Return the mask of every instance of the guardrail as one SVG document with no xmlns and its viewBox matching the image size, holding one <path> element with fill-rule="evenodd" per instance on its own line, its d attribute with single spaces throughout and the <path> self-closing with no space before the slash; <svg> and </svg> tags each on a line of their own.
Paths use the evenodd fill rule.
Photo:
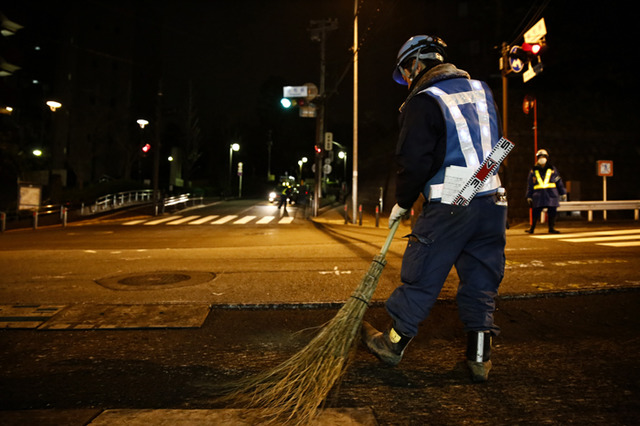
<svg viewBox="0 0 640 426">
<path fill-rule="evenodd" d="M 178 205 L 183 204 L 187 207 L 190 200 L 194 203 L 191 205 L 195 206 L 197 201 L 200 201 L 200 204 L 203 204 L 204 197 L 201 196 L 197 197 L 191 197 L 191 194 L 187 193 L 179 195 L 168 197 L 163 198 L 162 205 L 162 213 L 164 213 L 166 207 Z"/>
<path fill-rule="evenodd" d="M 165 207 L 184 203 L 186 204 L 189 201 L 190 197 L 189 199 L 190 194 L 186 193 L 188 194 L 183 194 L 181 195 L 164 198 L 163 203 Z"/>
<path fill-rule="evenodd" d="M 90 208 L 90 212 L 91 214 L 131 205 L 151 202 L 153 199 L 153 190 L 149 189 L 144 190 L 137 190 L 105 195 L 98 198 Z M 81 209 L 81 215 L 85 215 L 84 206 Z"/>
<path fill-rule="evenodd" d="M 557 211 L 588 211 L 588 221 L 593 221 L 593 211 L 603 211 L 603 219 L 606 220 L 606 210 L 634 210 L 634 219 L 639 220 L 640 200 L 613 200 L 611 201 L 570 201 L 560 202 L 560 206 L 557 209 Z"/>
<path fill-rule="evenodd" d="M 21 218 L 31 217 L 31 224 L 34 229 L 37 229 L 38 223 L 40 217 L 51 217 L 55 214 L 59 214 L 59 219 L 61 224 L 66 228 L 69 210 L 69 205 L 51 204 L 48 205 L 43 205 L 30 210 L 22 210 L 19 212 L 14 213 L 13 218 L 17 223 Z M 8 216 L 6 212 L 0 212 L 0 232 L 4 233 L 6 229 Z"/>
<path fill-rule="evenodd" d="M 105 195 L 100 197 L 92 204 L 87 207 L 83 204 L 76 212 L 76 216 L 85 216 L 125 207 L 132 206 L 139 204 L 151 204 L 154 202 L 153 195 L 153 190 L 135 190 Z M 27 215 L 31 216 L 30 222 L 33 229 L 37 229 L 39 225 L 39 221 L 41 216 L 51 217 L 55 214 L 59 214 L 59 220 L 63 227 L 66 227 L 70 209 L 70 205 L 43 205 L 36 209 L 27 212 L 15 213 L 13 216 L 16 222 L 27 219 Z M 192 202 L 191 206 L 195 206 L 198 201 L 202 206 L 204 201 L 204 196 L 193 197 L 188 193 L 175 196 L 165 197 L 155 204 L 155 215 L 158 215 L 159 208 L 163 214 L 165 208 L 171 206 L 177 206 L 181 204 L 185 207 L 189 207 L 189 202 Z M 0 211 L 0 233 L 4 233 L 7 227 L 7 222 L 9 218 L 7 212 Z M 46 220 L 49 225 L 51 220 Z"/>
</svg>

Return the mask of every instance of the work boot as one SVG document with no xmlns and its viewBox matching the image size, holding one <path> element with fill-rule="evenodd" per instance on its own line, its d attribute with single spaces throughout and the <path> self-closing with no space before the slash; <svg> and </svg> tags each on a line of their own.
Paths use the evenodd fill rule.
<svg viewBox="0 0 640 426">
<path fill-rule="evenodd" d="M 534 234 L 534 228 L 532 227 L 533 228 L 526 229 L 525 232 L 530 234 Z"/>
<path fill-rule="evenodd" d="M 363 342 L 370 352 L 380 359 L 384 363 L 395 367 L 401 360 L 405 349 L 408 344 L 412 339 L 412 337 L 404 336 L 391 327 L 384 332 L 379 331 L 365 321 L 362 326 L 361 333 Z"/>
<path fill-rule="evenodd" d="M 549 232 L 549 234 L 559 234 L 560 232 L 554 229 L 550 229 Z"/>
<path fill-rule="evenodd" d="M 492 368 L 492 364 L 490 359 L 491 353 L 492 335 L 488 332 L 480 331 L 468 332 L 468 340 L 466 356 L 467 356 L 467 364 L 471 373 L 471 378 L 473 382 L 483 382 L 487 381 L 489 372 Z"/>
</svg>

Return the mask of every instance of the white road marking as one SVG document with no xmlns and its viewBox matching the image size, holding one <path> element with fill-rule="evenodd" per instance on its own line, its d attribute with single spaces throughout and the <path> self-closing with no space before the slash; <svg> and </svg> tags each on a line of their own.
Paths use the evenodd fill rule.
<svg viewBox="0 0 640 426">
<path fill-rule="evenodd" d="M 239 216 L 235 215 L 227 215 L 211 223 L 213 225 L 225 224 L 226 223 L 233 220 Z"/>
<path fill-rule="evenodd" d="M 276 218 L 273 216 L 265 216 L 256 223 L 259 224 L 267 224 L 271 222 L 271 221 Z"/>
<path fill-rule="evenodd" d="M 248 215 L 250 216 L 245 216 L 234 222 L 234 224 L 245 224 L 256 218 L 256 216 L 254 216 Z"/>
<path fill-rule="evenodd" d="M 587 237 L 598 236 L 615 235 L 636 234 L 640 234 L 640 229 L 627 229 L 625 230 L 596 231 L 588 232 L 572 233 L 568 233 L 541 235 L 533 235 L 534 238 L 543 239 L 563 239 L 570 238 Z"/>
<path fill-rule="evenodd" d="M 598 245 L 614 247 L 640 247 L 640 240 L 638 241 L 623 242 L 611 243 L 599 243 Z"/>
<path fill-rule="evenodd" d="M 640 246 L 640 229 L 635 229 L 613 230 L 603 231 L 581 232 L 563 234 L 535 235 L 534 238 L 543 239 L 557 239 L 561 241 L 576 243 L 595 243 L 598 245 L 612 247 L 635 247 Z"/>
<path fill-rule="evenodd" d="M 611 241 L 634 240 L 640 240 L 640 232 L 639 234 L 633 235 L 608 236 L 604 237 L 593 237 L 573 238 L 563 239 L 564 241 L 575 242 L 600 242 Z"/>
<path fill-rule="evenodd" d="M 168 222 L 174 220 L 178 219 L 182 216 L 168 216 L 170 217 L 162 218 L 158 219 L 143 223 L 145 224 L 143 225 L 156 225 L 162 223 Z"/>
<path fill-rule="evenodd" d="M 262 217 L 254 215 L 247 215 L 243 216 L 235 215 L 228 215 L 220 217 L 220 215 L 214 215 L 200 216 L 196 215 L 184 216 L 173 215 L 168 217 L 156 218 L 151 220 L 145 219 L 136 219 L 122 223 L 128 226 L 141 224 L 149 226 L 162 224 L 167 225 L 179 225 L 183 224 L 192 225 L 200 225 L 204 224 L 219 225 L 225 224 L 242 225 L 253 223 L 262 225 L 271 223 L 275 221 L 278 224 L 284 225 L 293 223 L 295 218 L 291 216 L 280 217 L 276 216 L 266 216 Z"/>
<path fill-rule="evenodd" d="M 137 219 L 139 220 L 134 220 L 123 223 L 123 225 L 135 225 L 140 224 L 146 221 L 148 219 Z"/>
<path fill-rule="evenodd" d="M 167 223 L 167 225 L 177 225 L 185 223 L 195 219 L 199 217 L 198 215 L 193 215 L 195 216 L 187 216 L 177 220 L 172 221 Z"/>
<path fill-rule="evenodd" d="M 196 220 L 189 222 L 189 225 L 198 225 L 203 224 L 219 217 L 219 215 L 208 215 Z"/>
</svg>

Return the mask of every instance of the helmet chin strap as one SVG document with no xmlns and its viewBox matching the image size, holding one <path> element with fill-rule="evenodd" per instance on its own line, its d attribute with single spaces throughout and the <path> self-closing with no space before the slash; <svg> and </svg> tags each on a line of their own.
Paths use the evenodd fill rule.
<svg viewBox="0 0 640 426">
<path fill-rule="evenodd" d="M 412 68 L 411 72 L 408 77 L 410 81 L 411 83 L 415 77 L 416 76 L 418 67 L 420 54 L 422 50 L 423 49 L 420 49 L 415 57 L 413 61 Z"/>
</svg>

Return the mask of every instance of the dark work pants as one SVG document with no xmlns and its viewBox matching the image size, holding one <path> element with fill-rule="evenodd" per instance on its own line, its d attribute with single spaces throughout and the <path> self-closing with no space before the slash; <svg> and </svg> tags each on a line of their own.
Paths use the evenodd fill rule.
<svg viewBox="0 0 640 426">
<path fill-rule="evenodd" d="M 393 320 L 395 329 L 408 336 L 415 336 L 418 331 L 418 326 L 428 315 L 435 302 L 450 271 L 454 265 L 460 280 L 457 295 L 459 314 L 466 331 L 489 331 L 496 336 L 500 329 L 494 324 L 495 298 L 504 273 L 506 236 L 505 231 L 507 207 L 496 205 L 494 196 L 475 197 L 468 207 L 462 207 L 436 203 L 426 204 L 413 229 L 404 255 L 401 270 L 401 285 L 391 294 L 386 303 L 386 308 Z"/>
<path fill-rule="evenodd" d="M 547 208 L 548 218 L 548 227 L 549 231 L 554 230 L 557 211 L 557 207 L 552 207 L 542 206 L 540 207 L 536 207 L 532 208 L 532 219 L 531 230 L 535 230 L 536 225 L 539 218 L 544 208 Z"/>
</svg>

